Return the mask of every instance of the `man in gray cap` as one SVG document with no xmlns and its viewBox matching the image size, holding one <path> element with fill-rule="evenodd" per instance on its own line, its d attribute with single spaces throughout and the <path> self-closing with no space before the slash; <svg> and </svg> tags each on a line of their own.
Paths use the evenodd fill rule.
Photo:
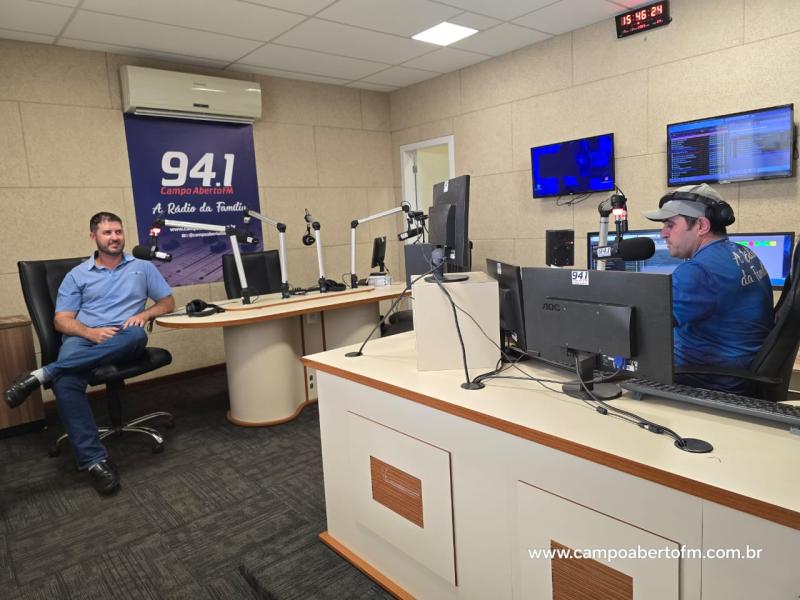
<svg viewBox="0 0 800 600">
<path fill-rule="evenodd" d="M 671 256 L 687 260 L 676 268 L 672 275 L 674 339 L 674 365 L 708 365 L 746 369 L 759 349 L 773 325 L 772 289 L 768 273 L 759 259 L 749 248 L 728 241 L 726 227 L 735 221 L 733 210 L 712 187 L 706 184 L 681 187 L 662 197 L 658 210 L 645 212 L 644 216 L 651 220 L 662 222 L 661 237 L 665 239 Z M 676 377 L 677 382 L 738 393 L 745 391 L 744 380 L 730 377 L 681 375 Z"/>
</svg>

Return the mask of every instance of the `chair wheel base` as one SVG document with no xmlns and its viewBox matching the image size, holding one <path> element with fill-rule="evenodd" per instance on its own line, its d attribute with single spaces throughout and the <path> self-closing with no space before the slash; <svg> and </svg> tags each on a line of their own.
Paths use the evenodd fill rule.
<svg viewBox="0 0 800 600">
<path fill-rule="evenodd" d="M 153 446 L 152 451 L 153 454 L 158 454 L 163 453 L 164 449 L 164 445 L 162 444 L 158 444 Z"/>
<path fill-rule="evenodd" d="M 52 447 L 48 449 L 47 453 L 50 458 L 54 458 L 60 456 L 61 452 L 60 448 L 56 447 Z"/>
</svg>

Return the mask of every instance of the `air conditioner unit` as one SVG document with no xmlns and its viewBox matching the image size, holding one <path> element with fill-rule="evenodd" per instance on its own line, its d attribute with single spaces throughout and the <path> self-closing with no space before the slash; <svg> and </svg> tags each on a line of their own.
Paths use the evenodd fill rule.
<svg viewBox="0 0 800 600">
<path fill-rule="evenodd" d="M 250 123 L 261 117 L 261 89 L 259 83 L 126 65 L 121 67 L 121 74 L 123 109 L 127 113 L 142 115 L 230 122 Z"/>
</svg>

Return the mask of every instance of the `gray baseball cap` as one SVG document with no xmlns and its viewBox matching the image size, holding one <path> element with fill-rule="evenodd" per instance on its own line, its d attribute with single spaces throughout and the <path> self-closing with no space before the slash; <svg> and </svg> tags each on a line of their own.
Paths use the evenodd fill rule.
<svg viewBox="0 0 800 600">
<path fill-rule="evenodd" d="M 696 218 L 706 216 L 706 205 L 701 202 L 692 199 L 692 195 L 701 196 L 716 202 L 723 202 L 723 198 L 708 184 L 682 186 L 662 198 L 659 210 L 647 211 L 642 214 L 651 221 L 663 221 L 679 215 Z"/>
</svg>

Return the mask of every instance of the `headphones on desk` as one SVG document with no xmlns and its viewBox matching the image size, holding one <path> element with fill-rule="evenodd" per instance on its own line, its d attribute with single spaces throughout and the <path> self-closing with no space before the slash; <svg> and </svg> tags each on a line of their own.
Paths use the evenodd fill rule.
<svg viewBox="0 0 800 600">
<path fill-rule="evenodd" d="M 200 299 L 194 299 L 186 304 L 186 314 L 190 317 L 203 317 L 213 315 L 213 314 L 225 312 L 225 309 L 215 304 L 210 304 Z"/>
<path fill-rule="evenodd" d="M 673 200 L 699 203 L 705 205 L 705 217 L 711 222 L 712 226 L 716 226 L 727 227 L 735 222 L 734 212 L 731 206 L 723 200 L 717 200 L 698 194 L 691 192 L 686 192 L 677 191 L 666 194 L 662 197 L 659 203 L 659 208 L 662 208 L 665 203 Z"/>
</svg>

